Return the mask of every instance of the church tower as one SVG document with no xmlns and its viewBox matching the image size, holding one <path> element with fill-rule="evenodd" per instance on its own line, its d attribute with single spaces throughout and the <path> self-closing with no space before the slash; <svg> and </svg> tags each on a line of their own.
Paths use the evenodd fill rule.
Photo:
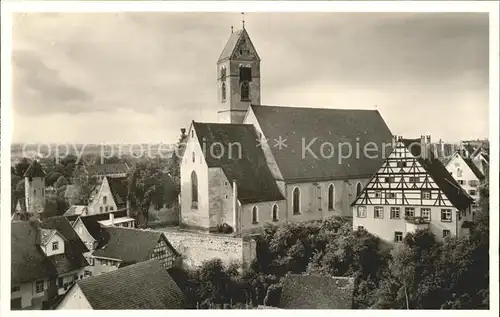
<svg viewBox="0 0 500 317">
<path fill-rule="evenodd" d="M 232 32 L 217 62 L 217 71 L 218 101 L 219 105 L 218 118 L 219 123 L 242 123 L 248 109 L 251 104 L 260 105 L 261 96 L 260 87 L 260 59 L 255 49 L 245 28 L 243 20 L 243 28 L 235 32 L 231 31 Z"/>
<path fill-rule="evenodd" d="M 38 161 L 34 160 L 30 166 L 29 166 L 24 175 L 25 181 L 25 188 L 26 210 L 28 213 L 38 218 L 40 214 L 44 211 L 45 203 L 45 173 L 42 167 Z"/>
</svg>

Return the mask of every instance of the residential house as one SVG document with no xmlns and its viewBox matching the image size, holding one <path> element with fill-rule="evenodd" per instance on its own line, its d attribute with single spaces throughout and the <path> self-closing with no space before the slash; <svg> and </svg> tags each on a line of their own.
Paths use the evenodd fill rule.
<svg viewBox="0 0 500 317">
<path fill-rule="evenodd" d="M 420 229 L 429 230 L 440 240 L 450 235 L 457 236 L 462 236 L 468 233 L 467 227 L 472 219 L 471 207 L 473 200 L 462 188 L 429 149 L 430 136 L 423 136 L 419 139 L 404 139 L 400 137 L 395 139 L 396 147 L 352 204 L 353 210 L 353 226 L 356 230 L 362 228 L 386 241 L 393 242 L 400 242 L 406 234 Z"/>
<path fill-rule="evenodd" d="M 77 309 L 109 310 L 154 309 L 181 309 L 185 307 L 186 300 L 184 295 L 180 289 L 161 264 L 159 260 L 155 259 L 139 263 L 111 272 L 80 281 L 72 288 L 58 306 L 56 310 Z"/>
<path fill-rule="evenodd" d="M 37 220 L 12 223 L 11 230 L 11 309 L 41 309 L 47 303 L 64 294 L 73 283 L 90 275 L 86 268 L 88 264 L 83 255 L 88 251 L 65 217 L 54 217 L 43 221 Z"/>
<path fill-rule="evenodd" d="M 90 165 L 88 168 L 89 173 L 97 177 L 98 182 L 102 182 L 106 177 L 119 177 L 117 178 L 127 177 L 127 173 L 129 172 L 130 168 L 127 163 L 111 163 L 107 164 L 98 164 Z"/>
<path fill-rule="evenodd" d="M 218 105 L 219 123 L 202 123 L 193 121 L 188 131 L 188 138 L 181 165 L 181 226 L 206 231 L 220 231 L 221 226 L 230 227 L 233 234 L 250 234 L 260 230 L 265 223 L 297 222 L 324 219 L 331 216 L 351 216 L 350 204 L 368 181 L 382 161 L 383 152 L 375 158 L 360 154 L 359 149 L 373 143 L 380 149 L 391 143 L 391 133 L 379 112 L 375 110 L 351 110 L 316 108 L 305 108 L 261 105 L 260 82 L 260 58 L 245 28 L 232 33 L 217 62 Z M 349 148 L 355 152 L 344 153 Z"/>
<path fill-rule="evenodd" d="M 306 275 L 288 274 L 284 279 L 279 306 L 279 308 L 286 309 L 353 309 L 354 278 L 346 277 L 323 276 L 317 275 Z"/>
<path fill-rule="evenodd" d="M 480 199 L 480 192 L 479 188 L 481 184 L 485 181 L 485 176 L 473 161 L 470 157 L 466 157 L 462 156 L 460 152 L 456 152 L 453 156 L 451 160 L 446 164 L 446 168 L 454 178 L 461 186 L 474 200 L 474 207 L 476 207 Z"/>
<path fill-rule="evenodd" d="M 91 215 L 106 213 L 121 210 L 128 210 L 128 181 L 126 177 L 104 177 L 96 194 L 88 205 L 89 213 Z"/>
</svg>

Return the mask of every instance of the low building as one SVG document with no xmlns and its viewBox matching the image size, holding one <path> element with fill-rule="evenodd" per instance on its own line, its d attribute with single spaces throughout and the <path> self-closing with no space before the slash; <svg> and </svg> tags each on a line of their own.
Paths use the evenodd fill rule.
<svg viewBox="0 0 500 317">
<path fill-rule="evenodd" d="M 362 228 L 388 242 L 401 242 L 406 234 L 421 229 L 429 230 L 440 240 L 450 235 L 461 236 L 468 234 L 468 222 L 472 221 L 472 212 L 471 207 L 473 200 L 461 187 L 443 165 L 429 149 L 430 136 L 423 136 L 419 139 L 407 139 L 399 138 L 395 141 L 396 147 L 352 204 L 353 210 L 353 226 L 355 230 Z"/>
<path fill-rule="evenodd" d="M 178 286 L 163 267 L 159 260 L 156 259 L 129 266 L 125 268 L 80 281 L 69 291 L 67 295 L 58 305 L 57 310 L 76 309 L 113 310 L 138 309 L 181 309 L 185 307 L 186 300 L 184 295 Z"/>
<path fill-rule="evenodd" d="M 286 309 L 352 309 L 353 305 L 354 278 L 346 277 L 340 277 L 313 275 L 305 275 L 289 274 L 284 279 L 279 306 L 279 308 Z"/>
<path fill-rule="evenodd" d="M 96 176 L 99 182 L 103 181 L 107 177 L 126 177 L 128 172 L 129 172 L 130 168 L 127 163 L 111 163 L 109 164 L 95 164 L 88 167 L 89 173 Z"/>
<path fill-rule="evenodd" d="M 85 259 L 84 255 L 88 250 L 73 229 L 68 221 L 63 217 L 54 217 L 43 221 L 37 220 L 12 223 L 11 240 L 11 309 L 42 309 L 45 303 L 49 303 L 65 293 L 73 283 L 90 275 L 90 271 L 86 270 L 88 263 Z"/>
</svg>

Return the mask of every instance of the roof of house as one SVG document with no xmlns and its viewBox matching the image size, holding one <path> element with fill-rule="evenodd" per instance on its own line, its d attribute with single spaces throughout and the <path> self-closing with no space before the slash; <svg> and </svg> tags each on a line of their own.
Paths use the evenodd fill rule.
<svg viewBox="0 0 500 317">
<path fill-rule="evenodd" d="M 473 199 L 466 193 L 440 161 L 436 158 L 435 158 L 433 153 L 429 151 L 428 158 L 422 158 L 421 151 L 421 139 L 401 139 L 401 140 L 410 153 L 414 156 L 423 168 L 427 171 L 439 188 L 443 191 L 446 196 L 455 207 L 459 209 L 464 209 L 473 203 Z"/>
<path fill-rule="evenodd" d="M 279 307 L 287 309 L 351 309 L 353 301 L 354 279 L 346 277 L 337 277 L 313 275 L 304 275 L 290 274 L 285 277 L 282 290 Z"/>
<path fill-rule="evenodd" d="M 43 169 L 40 163 L 36 160 L 34 160 L 27 169 L 24 174 L 24 177 L 45 177 L 46 174 Z"/>
<path fill-rule="evenodd" d="M 118 209 L 126 208 L 127 204 L 128 190 L 128 177 L 106 177 L 114 200 L 116 204 Z"/>
<path fill-rule="evenodd" d="M 243 204 L 257 202 L 282 200 L 283 197 L 267 164 L 265 156 L 262 149 L 257 142 L 258 137 L 255 129 L 253 125 L 245 124 L 225 124 L 192 122 L 200 143 L 207 149 L 214 149 L 205 151 L 204 156 L 208 167 L 218 167 L 222 169 L 229 182 L 236 181 L 238 188 L 238 198 Z M 216 150 L 222 151 L 217 154 Z M 219 145 L 212 147 L 213 144 Z"/>
<path fill-rule="evenodd" d="M 298 182 L 369 177 L 378 168 L 385 158 L 384 152 L 390 153 L 390 145 L 385 152 L 381 150 L 383 146 L 392 144 L 392 134 L 378 110 L 356 110 L 270 106 L 263 106 L 251 105 L 252 109 L 262 130 L 270 145 L 271 150 L 284 179 L 290 182 Z M 379 150 L 378 153 L 370 150 L 369 155 L 364 155 L 364 147 L 370 142 L 374 142 Z M 275 146 L 280 139 L 285 141 L 286 147 Z M 345 143 L 350 144 L 353 155 L 349 155 L 348 145 L 341 145 Z M 359 143 L 360 154 L 356 156 L 356 147 Z M 333 157 L 331 157 L 331 147 L 327 142 L 333 145 Z M 369 150 L 374 148 L 368 145 Z"/>
<path fill-rule="evenodd" d="M 94 173 L 98 175 L 107 175 L 120 174 L 127 173 L 129 170 L 129 166 L 125 163 L 110 163 L 108 164 L 99 164 L 91 165 L 88 167 L 89 173 Z"/>
<path fill-rule="evenodd" d="M 11 276 L 12 284 L 18 284 L 32 281 L 41 277 L 53 276 L 87 266 L 88 264 L 83 255 L 88 250 L 80 239 L 67 220 L 62 217 L 53 217 L 42 222 L 38 221 L 25 221 L 12 223 L 11 232 Z M 60 255 L 46 256 L 40 246 L 40 231 L 50 231 L 52 234 L 55 230 L 66 239 L 65 253 Z"/>
<path fill-rule="evenodd" d="M 184 308 L 185 297 L 178 286 L 163 267 L 158 260 L 150 260 L 109 272 L 108 273 L 78 281 L 77 284 L 92 308 L 104 310 L 109 309 L 117 310 L 126 309 L 179 309 Z"/>
<path fill-rule="evenodd" d="M 126 210 L 121 210 L 119 211 L 109 212 L 105 213 L 86 216 L 82 216 L 78 218 L 84 225 L 89 233 L 94 239 L 98 241 L 102 239 L 103 232 L 99 221 L 108 220 L 112 212 L 115 218 L 123 217 L 127 217 L 127 213 Z"/>
<path fill-rule="evenodd" d="M 119 259 L 126 265 L 140 262 L 148 260 L 152 253 L 158 242 L 163 238 L 176 255 L 178 254 L 163 233 L 159 231 L 145 230 L 133 228 L 113 227 L 102 227 L 103 238 L 99 243 L 96 251 L 94 251 L 92 255 L 96 257 L 101 257 L 115 259 Z"/>
<path fill-rule="evenodd" d="M 64 214 L 63 216 L 69 218 L 67 217 L 71 217 L 75 218 L 87 212 L 88 208 L 86 205 L 73 205 L 68 208 L 68 209 Z"/>
<path fill-rule="evenodd" d="M 479 180 L 483 180 L 485 177 L 485 176 L 479 169 L 472 159 L 468 158 L 463 158 L 466 164 L 467 164 L 474 174 Z"/>
<path fill-rule="evenodd" d="M 230 59 L 234 52 L 238 44 L 240 39 L 243 37 L 245 37 L 251 42 L 250 38 L 246 30 L 247 29 L 241 29 L 232 33 L 229 38 L 223 50 L 222 51 L 220 56 L 218 60 L 218 63 Z M 251 45 L 255 51 L 255 49 L 252 43 L 251 44 Z M 260 62 L 260 59 L 257 54 L 257 58 Z"/>
</svg>

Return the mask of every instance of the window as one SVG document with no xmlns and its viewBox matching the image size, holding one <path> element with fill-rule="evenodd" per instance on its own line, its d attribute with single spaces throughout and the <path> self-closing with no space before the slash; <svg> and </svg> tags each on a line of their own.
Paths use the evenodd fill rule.
<svg viewBox="0 0 500 317">
<path fill-rule="evenodd" d="M 252 211 L 252 224 L 257 224 L 258 222 L 258 210 L 256 206 L 253 206 Z"/>
<path fill-rule="evenodd" d="M 228 195 L 226 193 L 225 198 L 226 199 L 228 199 Z"/>
<path fill-rule="evenodd" d="M 394 177 L 385 177 L 385 182 L 388 183 L 394 182 Z"/>
<path fill-rule="evenodd" d="M 128 223 L 124 223 L 123 226 L 124 227 L 128 227 L 129 226 Z"/>
<path fill-rule="evenodd" d="M 223 65 L 223 67 L 221 67 L 220 72 L 220 76 L 222 80 L 225 80 L 226 78 L 226 69 Z"/>
<path fill-rule="evenodd" d="M 244 66 L 240 66 L 239 68 L 240 82 L 248 82 L 252 81 L 252 70 L 250 66 L 248 65 Z"/>
<path fill-rule="evenodd" d="M 43 280 L 39 280 L 37 281 L 36 282 L 36 293 L 42 293 L 44 290 L 44 282 Z"/>
<path fill-rule="evenodd" d="M 194 138 L 194 130 L 192 130 L 191 133 L 191 138 Z"/>
<path fill-rule="evenodd" d="M 411 218 L 415 217 L 415 208 L 413 207 L 406 207 L 405 210 L 405 217 L 407 217 Z"/>
<path fill-rule="evenodd" d="M 421 217 L 429 221 L 431 220 L 431 209 L 429 208 L 421 208 Z"/>
<path fill-rule="evenodd" d="M 394 241 L 397 242 L 402 242 L 403 240 L 403 234 L 402 232 L 396 231 L 394 234 Z"/>
<path fill-rule="evenodd" d="M 421 193 L 421 198 L 424 199 L 431 199 L 431 192 L 427 190 L 423 190 Z"/>
<path fill-rule="evenodd" d="M 412 183 L 418 183 L 419 181 L 419 177 L 409 177 L 409 182 Z"/>
<path fill-rule="evenodd" d="M 103 203 L 104 205 L 107 204 L 107 196 L 103 196 Z"/>
<path fill-rule="evenodd" d="M 276 204 L 274 206 L 273 204 L 272 213 L 272 220 L 273 222 L 277 222 L 279 220 L 278 207 Z"/>
<path fill-rule="evenodd" d="M 465 185 L 466 183 L 466 181 L 464 180 L 458 180 L 458 183 L 461 185 Z"/>
<path fill-rule="evenodd" d="M 221 95 L 222 101 L 225 101 L 226 99 L 226 86 L 225 82 L 223 82 L 221 88 Z"/>
<path fill-rule="evenodd" d="M 407 162 L 405 161 L 398 161 L 397 163 L 397 167 L 407 167 Z"/>
<path fill-rule="evenodd" d="M 386 194 L 386 198 L 392 199 L 396 198 L 396 194 L 391 192 L 387 192 Z"/>
<path fill-rule="evenodd" d="M 295 187 L 293 191 L 292 208 L 294 216 L 300 214 L 300 189 L 297 187 Z"/>
<path fill-rule="evenodd" d="M 444 229 L 443 232 L 443 238 L 445 238 L 449 236 L 450 236 L 451 233 L 450 230 Z"/>
<path fill-rule="evenodd" d="M 250 86 L 248 82 L 246 81 L 244 81 L 241 85 L 241 101 L 249 101 L 250 99 Z"/>
<path fill-rule="evenodd" d="M 468 193 L 469 191 L 469 195 L 474 196 L 478 193 L 477 192 L 476 190 L 469 190 Z"/>
<path fill-rule="evenodd" d="M 377 207 L 374 207 L 374 218 L 377 218 L 382 219 L 383 217 L 384 210 L 383 207 L 379 206 L 375 206 Z"/>
<path fill-rule="evenodd" d="M 391 219 L 400 219 L 400 208 L 398 207 L 391 207 L 391 216 L 390 214 Z"/>
<path fill-rule="evenodd" d="M 64 285 L 64 281 L 63 277 L 59 277 L 57 281 L 58 288 L 62 288 Z"/>
<path fill-rule="evenodd" d="M 192 162 L 195 163 L 195 160 L 196 156 L 194 150 L 192 153 Z"/>
<path fill-rule="evenodd" d="M 469 180 L 469 186 L 473 187 L 477 187 L 478 185 L 478 184 L 477 180 Z"/>
<path fill-rule="evenodd" d="M 36 196 L 36 189 L 34 189 L 34 196 Z"/>
<path fill-rule="evenodd" d="M 193 209 L 197 209 L 198 207 L 198 185 L 197 176 L 194 170 L 191 174 L 191 185 L 192 203 L 192 207 Z"/>
<path fill-rule="evenodd" d="M 57 241 L 55 242 L 53 242 L 52 245 L 52 250 L 54 251 L 59 249 L 59 242 Z"/>
<path fill-rule="evenodd" d="M 450 209 L 442 209 L 441 212 L 441 221 L 444 222 L 451 222 L 452 220 L 452 210 Z"/>
<path fill-rule="evenodd" d="M 328 210 L 334 210 L 335 192 L 335 188 L 333 184 L 330 184 L 328 188 Z"/>
<path fill-rule="evenodd" d="M 457 170 L 457 177 L 462 177 L 463 173 L 463 172 L 459 167 Z"/>
<path fill-rule="evenodd" d="M 224 183 L 224 186 L 228 186 L 228 182 L 226 180 Z"/>
<path fill-rule="evenodd" d="M 111 205 L 109 208 L 110 211 L 113 211 L 114 209 L 113 205 L 112 207 Z"/>
<path fill-rule="evenodd" d="M 357 209 L 357 217 L 360 218 L 365 218 L 366 216 L 366 206 L 358 206 Z"/>
<path fill-rule="evenodd" d="M 358 181 L 356 188 L 356 196 L 359 196 L 361 194 L 362 188 L 362 184 L 359 182 Z"/>
<path fill-rule="evenodd" d="M 108 206 L 105 206 L 105 211 L 107 212 L 109 208 Z"/>
<path fill-rule="evenodd" d="M 99 206 L 101 207 L 99 209 L 102 214 L 103 211 L 103 206 Z"/>
<path fill-rule="evenodd" d="M 375 198 L 381 198 L 382 196 L 382 192 L 380 191 L 375 191 Z"/>
<path fill-rule="evenodd" d="M 17 286 L 13 286 L 11 289 L 11 292 L 16 292 L 20 291 L 20 286 L 19 285 L 15 285 Z"/>
</svg>

